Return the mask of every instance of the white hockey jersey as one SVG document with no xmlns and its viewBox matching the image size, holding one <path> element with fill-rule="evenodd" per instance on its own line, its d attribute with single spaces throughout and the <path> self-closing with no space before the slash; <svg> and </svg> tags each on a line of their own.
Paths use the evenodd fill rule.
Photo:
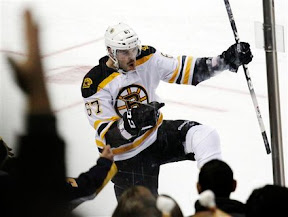
<svg viewBox="0 0 288 217">
<path fill-rule="evenodd" d="M 192 56 L 180 56 L 176 58 L 166 55 L 158 51 L 154 48 L 150 46 L 142 46 L 141 55 L 137 57 L 136 66 L 136 70 L 124 74 L 107 67 L 106 64 L 108 56 L 101 58 L 98 65 L 89 71 L 83 79 L 82 88 L 82 93 L 88 117 L 90 123 L 96 131 L 95 140 L 98 148 L 102 149 L 107 143 L 106 134 L 112 127 L 122 116 L 128 109 L 138 105 L 138 103 L 147 103 L 158 100 L 155 91 L 159 84 L 160 80 L 171 83 L 195 85 L 200 82 L 193 79 L 193 75 L 196 61 Z M 124 160 L 132 157 L 151 145 L 157 139 L 157 131 L 163 120 L 163 116 L 161 113 L 156 125 L 138 137 L 131 140 L 127 140 L 118 138 L 121 134 L 115 134 L 115 140 L 111 140 L 109 143 L 115 156 L 114 161 Z M 201 81 L 206 79 L 212 75 L 208 75 L 205 79 L 201 78 Z"/>
</svg>

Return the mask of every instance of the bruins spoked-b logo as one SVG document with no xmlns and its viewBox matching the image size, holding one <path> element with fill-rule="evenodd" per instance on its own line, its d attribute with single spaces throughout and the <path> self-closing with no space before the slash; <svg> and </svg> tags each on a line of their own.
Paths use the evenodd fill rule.
<svg viewBox="0 0 288 217">
<path fill-rule="evenodd" d="M 123 88 L 120 90 L 116 100 L 115 107 L 115 109 L 117 113 L 121 118 L 125 112 L 129 109 L 138 107 L 141 103 L 145 104 L 149 103 L 148 95 L 146 91 L 142 86 L 133 84 Z"/>
</svg>

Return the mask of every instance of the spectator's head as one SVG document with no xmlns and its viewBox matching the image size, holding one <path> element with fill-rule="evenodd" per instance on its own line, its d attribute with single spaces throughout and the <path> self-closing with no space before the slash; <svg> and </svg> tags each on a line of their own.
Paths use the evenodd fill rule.
<svg viewBox="0 0 288 217">
<path fill-rule="evenodd" d="M 178 203 L 171 197 L 167 195 L 162 194 L 158 196 L 156 204 L 157 204 L 157 208 L 162 212 L 162 216 L 177 217 L 182 217 L 184 216 L 180 207 Z"/>
<path fill-rule="evenodd" d="M 280 186 L 274 185 L 264 185 L 266 186 L 256 189 L 255 188 L 249 197 L 246 203 L 246 217 L 262 217 L 283 216 L 287 216 L 288 194 L 288 188 Z"/>
<path fill-rule="evenodd" d="M 233 192 L 236 188 L 237 183 L 235 179 L 234 181 L 233 175 L 233 172 L 229 165 L 223 161 L 216 159 L 214 159 L 204 164 L 200 170 L 197 186 L 197 189 L 199 193 L 209 189 L 213 191 L 216 197 L 229 197 L 232 191 Z"/>
<path fill-rule="evenodd" d="M 133 186 L 124 191 L 122 195 L 121 195 L 117 206 L 112 215 L 112 217 L 148 217 L 146 216 L 153 217 L 161 217 L 161 212 L 157 209 L 156 204 L 156 199 L 148 188 L 141 186 Z"/>
</svg>

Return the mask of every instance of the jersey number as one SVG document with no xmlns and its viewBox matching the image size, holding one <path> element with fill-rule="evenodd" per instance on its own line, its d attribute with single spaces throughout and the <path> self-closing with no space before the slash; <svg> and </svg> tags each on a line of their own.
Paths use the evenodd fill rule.
<svg viewBox="0 0 288 217">
<path fill-rule="evenodd" d="M 91 116 L 92 114 L 92 109 L 91 107 L 95 105 L 96 107 L 95 113 L 97 114 L 101 112 L 100 107 L 99 101 L 97 100 L 94 101 L 90 103 L 87 102 L 86 104 L 85 102 L 85 106 L 87 111 L 88 116 Z"/>
</svg>

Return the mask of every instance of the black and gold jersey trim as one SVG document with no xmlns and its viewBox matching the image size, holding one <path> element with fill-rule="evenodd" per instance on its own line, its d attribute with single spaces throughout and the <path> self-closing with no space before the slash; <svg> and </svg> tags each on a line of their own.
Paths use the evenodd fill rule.
<svg viewBox="0 0 288 217">
<path fill-rule="evenodd" d="M 180 71 L 179 75 L 176 81 L 177 84 L 180 84 L 181 82 L 182 77 L 183 73 L 184 64 L 186 59 L 186 56 L 182 56 L 182 59 Z"/>
<path fill-rule="evenodd" d="M 191 82 L 191 77 L 193 73 L 193 57 L 184 55 L 185 56 L 178 56 L 177 59 L 178 62 L 177 67 L 174 71 L 171 77 L 168 82 L 170 83 L 185 84 L 190 84 Z"/>
<path fill-rule="evenodd" d="M 141 53 L 137 58 L 136 60 L 136 64 L 137 66 L 142 64 L 149 60 L 154 54 L 156 51 L 157 50 L 153 47 L 145 45 L 146 46 L 142 46 Z"/>
</svg>

